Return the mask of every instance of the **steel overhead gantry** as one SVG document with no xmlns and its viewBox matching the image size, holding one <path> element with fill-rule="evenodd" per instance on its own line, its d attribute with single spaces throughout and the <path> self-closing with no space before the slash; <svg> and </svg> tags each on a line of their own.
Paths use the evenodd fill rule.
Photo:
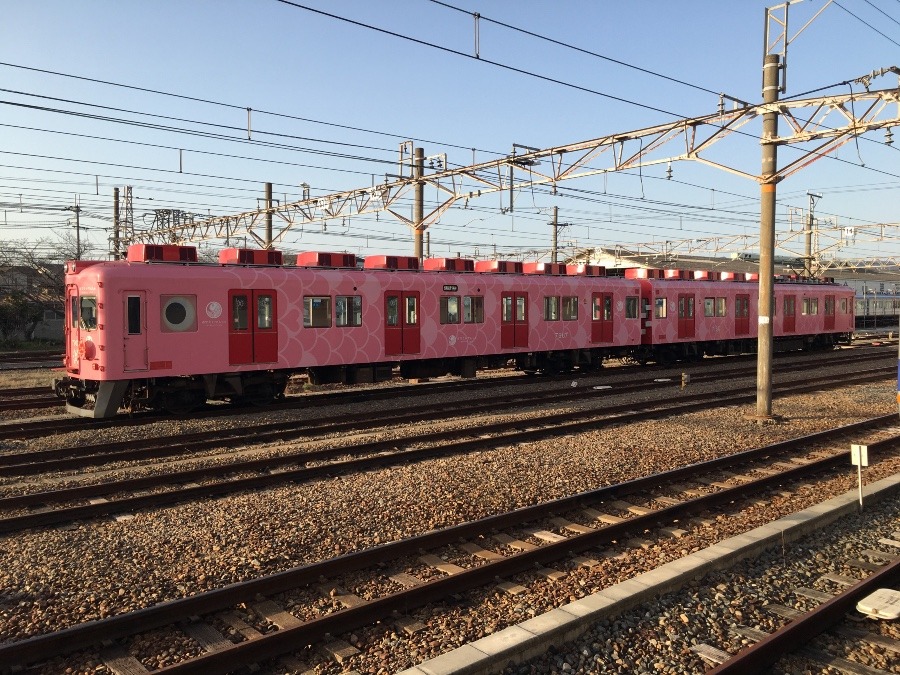
<svg viewBox="0 0 900 675">
<path fill-rule="evenodd" d="M 761 140 L 763 145 L 814 144 L 796 160 L 775 171 L 774 180 L 781 181 L 866 132 L 900 125 L 900 111 L 890 114 L 889 107 L 900 104 L 900 88 L 742 106 L 735 109 L 565 145 L 513 154 L 496 159 L 453 169 L 447 168 L 446 155 L 427 157 L 409 152 L 411 141 L 401 145 L 399 175 L 378 185 L 312 197 L 306 188 L 303 200 L 232 215 L 209 218 L 185 218 L 177 224 L 134 231 L 125 243 L 158 243 L 204 240 L 248 236 L 263 247 L 279 243 L 291 229 L 309 224 L 385 211 L 421 234 L 455 203 L 494 193 L 508 192 L 511 198 L 505 210 L 513 209 L 513 192 L 538 186 L 554 186 L 563 181 L 678 161 L 694 161 L 762 183 L 762 176 L 708 159 L 703 153 L 717 143 L 740 131 L 749 123 L 766 114 L 776 113 L 786 121 L 790 133 Z M 444 198 L 429 213 L 418 208 L 413 220 L 397 212 L 400 201 L 421 190 L 423 185 L 430 185 Z M 272 239 L 265 237 L 266 219 L 273 216 Z M 674 145 L 679 149 L 674 152 L 663 152 Z M 439 169 L 429 171 L 436 159 Z"/>
<path fill-rule="evenodd" d="M 825 221 L 816 223 L 815 232 L 817 240 L 812 257 L 811 276 L 827 275 L 830 269 L 846 269 L 848 265 L 856 269 L 866 269 L 865 260 L 836 259 L 837 253 L 843 249 L 858 244 L 900 240 L 900 223 L 873 223 L 865 225 L 841 226 L 834 222 Z M 752 234 L 719 235 L 699 238 L 674 238 L 617 245 L 609 250 L 621 250 L 629 256 L 639 255 L 651 259 L 672 261 L 682 256 L 730 257 L 734 259 L 753 260 L 746 252 L 759 250 L 759 232 Z M 775 253 L 783 259 L 787 258 L 801 264 L 805 257 L 803 250 L 805 241 L 809 233 L 808 224 L 801 224 L 798 230 L 793 227 L 776 234 Z M 900 267 L 900 257 L 880 258 L 872 263 L 879 269 L 889 266 Z M 594 249 L 585 248 L 577 255 L 586 261 Z"/>
</svg>

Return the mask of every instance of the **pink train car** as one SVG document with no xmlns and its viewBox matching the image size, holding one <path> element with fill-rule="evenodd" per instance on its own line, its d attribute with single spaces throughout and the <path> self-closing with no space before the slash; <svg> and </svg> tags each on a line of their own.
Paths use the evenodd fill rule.
<svg viewBox="0 0 900 675">
<path fill-rule="evenodd" d="M 352 254 L 310 252 L 299 255 L 296 266 L 284 266 L 279 251 L 222 250 L 218 264 L 196 262 L 196 248 L 170 245 L 134 245 L 123 261 L 67 263 L 65 376 L 55 385 L 71 413 L 92 417 L 110 417 L 120 409 L 161 408 L 174 412 L 188 411 L 210 399 L 241 399 L 262 404 L 282 395 L 290 374 L 305 371 L 312 382 L 371 382 L 389 378 L 396 367 L 407 379 L 452 374 L 471 378 L 479 367 L 513 364 L 527 373 L 598 369 L 606 358 L 629 356 L 641 361 L 666 361 L 754 349 L 757 283 L 712 279 L 660 279 L 661 271 L 636 271 L 623 278 L 606 276 L 603 269 L 588 265 L 428 259 L 419 270 L 418 259 L 402 256 L 368 256 L 362 269 Z M 831 284 L 779 284 L 776 298 L 786 310 L 775 325 L 792 348 L 830 347 L 852 334 L 852 290 Z"/>
<path fill-rule="evenodd" d="M 297 266 L 284 266 L 267 251 L 223 251 L 218 264 L 198 264 L 194 247 L 135 245 L 124 261 L 67 263 L 66 375 L 56 386 L 73 413 L 94 417 L 113 416 L 119 408 L 162 407 L 172 411 L 188 410 L 211 398 L 246 399 L 263 402 L 281 395 L 291 372 L 306 371 L 313 382 L 362 382 L 385 379 L 398 364 L 402 375 L 411 378 L 450 373 L 473 377 L 477 367 L 513 361 L 526 372 L 599 367 L 603 359 L 623 354 L 640 341 L 639 282 L 602 276 L 590 269 L 549 271 L 537 266 L 523 273 L 522 263 L 483 265 L 481 271 L 456 259 L 430 261 L 422 271 L 414 257 L 370 256 L 359 270 L 353 255 L 314 253 L 300 255 Z"/>
<path fill-rule="evenodd" d="M 758 329 L 758 279 L 756 274 L 699 272 L 679 270 L 629 270 L 628 276 L 641 279 L 644 328 L 641 348 L 634 353 L 639 360 L 672 361 L 697 357 L 750 352 L 755 351 Z M 854 289 L 825 280 L 800 280 L 777 276 L 774 285 L 774 309 L 773 332 L 776 351 L 827 348 L 850 341 L 854 328 Z"/>
</svg>

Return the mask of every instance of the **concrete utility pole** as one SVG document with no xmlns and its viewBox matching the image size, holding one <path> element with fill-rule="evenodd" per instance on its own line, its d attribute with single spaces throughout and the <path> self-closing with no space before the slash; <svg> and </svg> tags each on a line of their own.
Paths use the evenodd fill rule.
<svg viewBox="0 0 900 675">
<path fill-rule="evenodd" d="M 809 200 L 809 206 L 807 222 L 807 227 L 805 233 L 805 258 L 804 273 L 806 277 L 813 277 L 813 262 L 814 258 L 813 245 L 813 232 L 815 227 L 814 212 L 816 199 L 820 199 L 823 195 L 808 192 Z"/>
<path fill-rule="evenodd" d="M 777 145 L 774 141 L 778 133 L 778 111 L 774 110 L 763 115 L 762 145 L 760 241 L 758 317 L 757 409 L 756 414 L 759 425 L 772 418 L 772 357 L 774 342 L 773 326 L 774 306 L 774 260 L 776 197 L 776 185 L 780 179 L 777 175 Z M 777 102 L 779 93 L 780 57 L 776 54 L 767 54 L 764 59 L 763 76 L 763 100 L 767 105 Z"/>
<path fill-rule="evenodd" d="M 423 259 L 423 232 L 425 231 L 424 216 L 424 191 L 425 181 L 423 180 L 424 174 L 424 149 L 419 147 L 414 149 L 414 179 L 415 179 L 413 224 L 414 232 L 414 255 L 421 262 Z"/>
<path fill-rule="evenodd" d="M 76 196 L 76 204 L 71 207 L 64 207 L 63 210 L 75 212 L 76 218 L 76 223 L 75 227 L 76 231 L 76 254 L 75 259 L 80 261 L 82 250 L 80 240 L 80 213 L 81 209 Z"/>
<path fill-rule="evenodd" d="M 552 234 L 551 259 L 551 263 L 557 263 L 558 255 L 558 207 L 554 205 L 553 209 Z"/>
<path fill-rule="evenodd" d="M 265 185 L 265 203 L 267 211 L 264 244 L 264 249 L 271 249 L 273 244 L 273 213 L 271 212 L 273 199 L 272 195 L 273 185 L 267 182 Z"/>
</svg>

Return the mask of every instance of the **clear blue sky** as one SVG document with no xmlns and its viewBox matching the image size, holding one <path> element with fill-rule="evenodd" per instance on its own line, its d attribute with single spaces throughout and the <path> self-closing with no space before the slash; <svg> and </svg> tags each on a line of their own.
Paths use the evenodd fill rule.
<svg viewBox="0 0 900 675">
<path fill-rule="evenodd" d="M 74 215 L 61 209 L 80 200 L 85 235 L 102 254 L 106 249 L 114 186 L 133 185 L 136 226 L 148 220 L 156 207 L 222 215 L 255 209 L 265 181 L 273 182 L 278 199 L 297 200 L 304 181 L 317 194 L 368 186 L 394 172 L 399 142 L 414 138 L 428 156 L 445 152 L 452 166 L 481 161 L 509 153 L 513 142 L 539 148 L 580 141 L 716 111 L 719 91 L 749 102 L 760 102 L 764 8 L 778 3 L 753 0 L 614 1 L 447 0 L 464 13 L 428 0 L 297 0 L 300 4 L 396 34 L 392 35 L 272 0 L 162 0 L 152 2 L 34 0 L 7 4 L 0 32 L 0 176 L 0 242 L 32 241 L 58 235 Z M 557 196 L 544 189 L 517 193 L 514 214 L 501 214 L 507 196 L 489 195 L 449 211 L 430 229 L 432 255 L 505 255 L 547 256 L 551 207 L 558 206 L 565 247 L 608 246 L 758 233 L 758 184 L 715 169 L 680 161 L 667 182 L 664 167 L 566 182 Z M 779 184 L 778 230 L 782 233 L 808 204 L 807 191 L 821 194 L 815 215 L 840 227 L 892 223 L 883 242 L 862 241 L 837 253 L 852 257 L 897 256 L 900 128 L 895 147 L 885 147 L 883 131 L 842 147 L 835 159 L 822 159 Z M 843 0 L 828 7 L 788 48 L 788 98 L 900 64 L 900 0 Z M 297 228 L 286 237 L 282 250 L 345 250 L 357 253 L 413 253 L 409 228 L 387 214 Z M 746 136 L 720 142 L 716 159 L 758 174 L 760 145 Z M 809 0 L 790 5 L 791 36 L 824 5 L 824 0 Z M 494 24 L 500 22 L 649 71 L 644 72 Z M 145 127 L 149 124 L 224 133 L 231 141 Z M 29 69 L 125 84 L 207 102 L 106 85 Z M 253 137 L 291 147 L 246 144 L 247 108 L 252 108 Z M 897 87 L 896 75 L 875 79 L 872 89 Z M 797 148 L 780 149 L 780 164 L 800 157 Z M 482 14 L 476 61 L 473 12 Z M 559 81 L 554 83 L 492 64 L 488 60 Z M 850 93 L 846 84 L 810 95 Z"/>
</svg>

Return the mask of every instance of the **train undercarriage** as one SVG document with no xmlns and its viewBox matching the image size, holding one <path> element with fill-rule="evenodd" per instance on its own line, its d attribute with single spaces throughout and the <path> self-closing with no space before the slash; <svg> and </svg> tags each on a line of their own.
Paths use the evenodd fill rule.
<svg viewBox="0 0 900 675">
<path fill-rule="evenodd" d="M 309 368 L 305 371 L 311 384 L 363 384 L 391 380 L 398 368 L 401 378 L 413 380 L 450 375 L 465 378 L 475 377 L 478 369 L 510 367 L 529 374 L 557 374 L 575 371 L 595 372 L 601 369 L 605 360 L 619 358 L 641 364 L 656 363 L 664 366 L 700 360 L 705 356 L 721 356 L 756 353 L 756 339 L 742 339 L 640 346 L 632 348 L 602 348 L 531 352 L 509 355 L 417 360 Z M 151 409 L 164 410 L 173 414 L 186 414 L 200 407 L 210 400 L 223 400 L 238 404 L 265 405 L 283 398 L 289 377 L 300 370 L 262 370 L 240 373 L 224 373 L 179 377 L 149 378 L 100 382 L 67 377 L 57 380 L 54 384 L 56 395 L 65 400 L 68 413 L 93 418 L 115 417 L 120 408 L 128 412 Z M 784 337 L 774 340 L 774 352 L 823 350 L 850 343 L 852 334 L 825 334 Z"/>
</svg>

